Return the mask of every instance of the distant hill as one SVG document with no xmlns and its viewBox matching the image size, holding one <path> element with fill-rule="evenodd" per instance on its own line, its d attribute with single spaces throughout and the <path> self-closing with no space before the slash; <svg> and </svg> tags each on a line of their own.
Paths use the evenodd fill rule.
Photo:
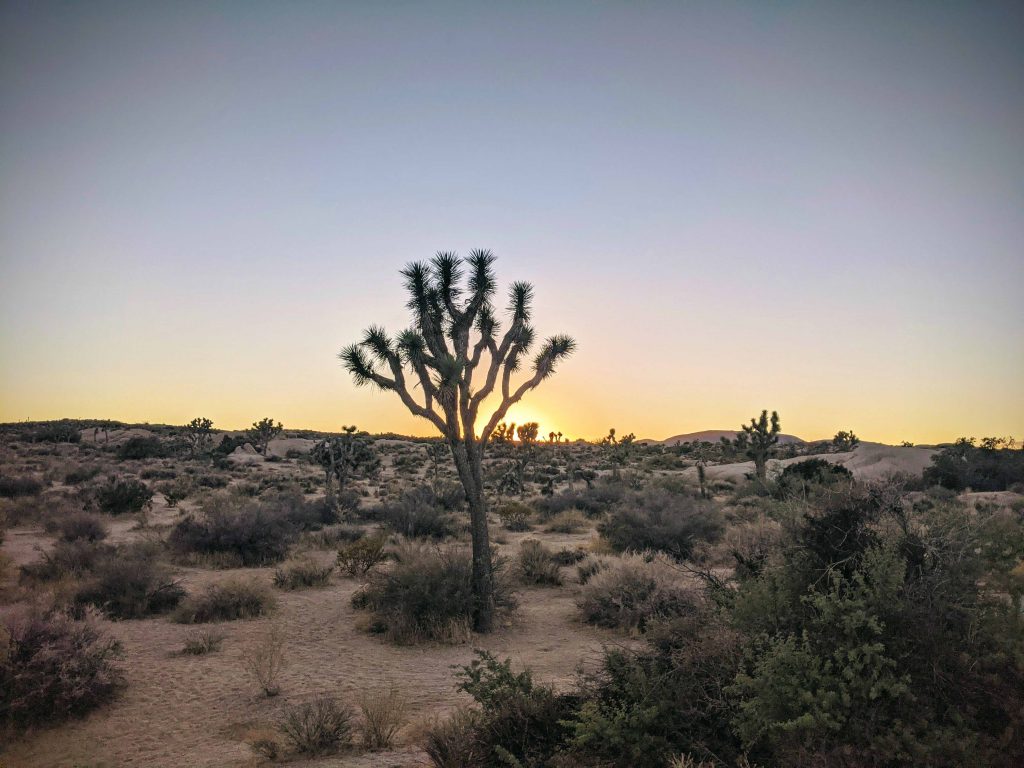
<svg viewBox="0 0 1024 768">
<path fill-rule="evenodd" d="M 677 443 L 698 442 L 709 442 L 716 443 L 723 437 L 733 439 L 737 436 L 738 432 L 734 430 L 705 430 L 696 432 L 682 434 L 670 437 L 663 440 L 644 440 L 640 442 L 669 445 L 673 445 Z M 779 444 L 804 444 L 808 442 L 796 436 L 785 434 L 779 434 Z"/>
</svg>

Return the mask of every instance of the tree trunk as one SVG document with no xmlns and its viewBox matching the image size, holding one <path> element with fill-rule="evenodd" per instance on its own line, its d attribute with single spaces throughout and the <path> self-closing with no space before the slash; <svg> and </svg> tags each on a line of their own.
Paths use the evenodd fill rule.
<svg viewBox="0 0 1024 768">
<path fill-rule="evenodd" d="M 495 609 L 493 576 L 489 540 L 486 502 L 483 494 L 482 457 L 479 445 L 469 439 L 462 444 L 450 443 L 457 470 L 467 495 L 470 516 L 472 543 L 472 589 L 474 597 L 473 627 L 476 632 L 485 633 L 492 630 Z"/>
</svg>

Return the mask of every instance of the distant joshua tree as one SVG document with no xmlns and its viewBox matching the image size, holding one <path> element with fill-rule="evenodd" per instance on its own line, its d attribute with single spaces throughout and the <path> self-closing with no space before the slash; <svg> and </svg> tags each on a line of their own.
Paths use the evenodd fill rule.
<svg viewBox="0 0 1024 768">
<path fill-rule="evenodd" d="M 838 431 L 832 440 L 832 446 L 834 451 L 839 452 L 844 452 L 851 451 L 859 445 L 860 440 L 852 430 L 847 431 Z"/>
<path fill-rule="evenodd" d="M 283 426 L 279 421 L 275 424 L 272 418 L 264 418 L 257 422 L 254 422 L 251 428 L 247 429 L 245 433 L 247 439 L 261 455 L 266 456 L 269 444 L 269 442 L 279 436 L 283 430 Z"/>
<path fill-rule="evenodd" d="M 364 435 L 357 434 L 357 429 L 355 425 L 342 427 L 342 435 L 335 437 L 328 437 L 316 443 L 311 452 L 311 460 L 322 468 L 325 474 L 325 490 L 327 502 L 334 508 L 336 501 L 334 486 L 336 481 L 338 494 L 344 492 L 349 478 L 358 475 L 365 476 L 373 473 L 380 467 L 380 461 L 369 442 Z"/>
<path fill-rule="evenodd" d="M 475 250 L 464 260 L 453 253 L 438 253 L 430 263 L 411 263 L 402 272 L 410 299 L 407 306 L 413 313 L 413 326 L 392 338 L 379 325 L 367 328 L 362 341 L 342 349 L 340 357 L 357 385 L 370 384 L 395 393 L 413 414 L 429 420 L 447 441 L 469 503 L 473 551 L 472 584 L 474 599 L 473 628 L 484 633 L 492 628 L 494 610 L 493 569 L 488 533 L 482 462 L 489 439 L 512 405 L 554 373 L 557 363 L 570 355 L 576 347 L 574 339 L 563 335 L 549 336 L 533 357 L 531 369 L 524 381 L 514 386 L 512 380 L 535 343 L 535 334 L 530 323 L 533 286 L 522 281 L 510 286 L 508 328 L 501 336 L 492 303 L 497 288 L 492 267 L 495 258 L 489 251 Z M 478 431 L 481 406 L 497 389 L 501 401 Z M 413 397 L 410 386 L 422 389 L 422 403 Z M 465 288 L 461 285 L 465 266 L 470 274 Z"/>
<path fill-rule="evenodd" d="M 197 417 L 184 426 L 185 438 L 191 457 L 199 455 L 206 451 L 212 441 L 212 432 L 213 422 L 209 418 L 201 417 Z"/>
<path fill-rule="evenodd" d="M 773 411 L 769 422 L 767 410 L 763 410 L 759 419 L 752 418 L 750 425 L 743 425 L 735 441 L 737 449 L 743 451 L 747 457 L 754 461 L 756 477 L 763 482 L 766 478 L 767 461 L 774 445 L 778 444 L 780 428 L 778 412 Z"/>
</svg>

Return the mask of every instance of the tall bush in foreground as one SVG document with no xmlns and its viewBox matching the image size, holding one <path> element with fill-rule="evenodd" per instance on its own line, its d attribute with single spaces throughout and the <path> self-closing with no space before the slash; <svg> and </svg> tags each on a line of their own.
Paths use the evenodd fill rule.
<svg viewBox="0 0 1024 768">
<path fill-rule="evenodd" d="M 122 672 L 115 663 L 120 655 L 120 645 L 98 628 L 92 620 L 76 621 L 61 613 L 46 614 L 27 612 L 6 615 L 0 624 L 0 726 L 22 729 L 54 725 L 70 717 L 80 716 L 110 701 L 124 683 Z"/>
<path fill-rule="evenodd" d="M 488 251 L 476 250 L 464 261 L 453 253 L 439 253 L 430 263 L 414 262 L 403 270 L 414 326 L 393 338 L 380 326 L 370 326 L 361 342 L 342 349 L 340 356 L 357 385 L 370 384 L 396 393 L 411 413 L 431 421 L 448 443 L 469 504 L 473 550 L 472 571 L 472 626 L 480 633 L 491 630 L 496 606 L 482 463 L 489 439 L 512 405 L 554 373 L 556 365 L 575 350 L 575 341 L 566 335 L 548 337 L 532 360 L 532 371 L 519 385 L 512 382 L 535 343 L 535 333 L 530 323 L 533 288 L 529 283 L 517 282 L 510 287 L 508 328 L 500 336 L 492 304 L 497 288 L 492 267 L 495 257 Z M 500 402 L 481 428 L 477 424 L 483 402 L 500 392 Z M 415 399 L 411 390 L 420 388 L 423 401 Z M 469 277 L 463 287 L 463 269 L 468 265 Z"/>
</svg>

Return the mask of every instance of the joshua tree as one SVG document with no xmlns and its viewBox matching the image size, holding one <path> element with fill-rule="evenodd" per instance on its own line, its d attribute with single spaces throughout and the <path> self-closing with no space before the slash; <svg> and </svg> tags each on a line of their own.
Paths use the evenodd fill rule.
<svg viewBox="0 0 1024 768">
<path fill-rule="evenodd" d="M 362 341 L 345 348 L 339 355 L 357 385 L 370 384 L 395 393 L 413 414 L 429 420 L 447 441 L 467 497 L 471 521 L 473 556 L 474 629 L 483 632 L 491 630 L 494 608 L 493 575 L 487 523 L 482 461 L 490 436 L 512 406 L 554 372 L 557 363 L 573 353 L 575 340 L 562 334 L 547 338 L 533 358 L 530 374 L 516 386 L 512 381 L 534 344 L 535 335 L 530 322 L 533 287 L 525 281 L 512 284 L 509 297 L 509 325 L 502 336 L 492 305 L 496 287 L 493 269 L 494 256 L 488 251 L 476 250 L 465 261 L 453 253 L 438 253 L 430 263 L 415 262 L 403 270 L 414 325 L 393 338 L 382 328 L 374 325 L 366 330 Z M 496 407 L 484 421 L 479 410 L 492 394 L 501 394 Z M 411 386 L 422 389 L 422 401 L 413 397 Z M 469 274 L 465 289 L 462 284 L 465 267 Z"/>
<path fill-rule="evenodd" d="M 376 471 L 380 464 L 378 457 L 369 443 L 363 436 L 356 433 L 357 427 L 353 426 L 343 426 L 341 436 L 326 438 L 315 444 L 311 452 L 311 459 L 325 471 L 325 489 L 327 501 L 333 508 L 335 504 L 334 482 L 336 479 L 339 493 L 343 492 L 350 476 L 358 474 L 370 474 Z"/>
<path fill-rule="evenodd" d="M 737 436 L 735 443 L 737 448 L 744 452 L 746 456 L 753 460 L 757 478 L 763 482 L 766 478 L 766 466 L 772 447 L 779 441 L 779 415 L 773 410 L 769 423 L 768 412 L 764 409 L 759 419 L 751 418 L 751 425 L 743 425 L 742 430 Z"/>
<path fill-rule="evenodd" d="M 257 422 L 254 422 L 251 428 L 245 431 L 246 437 L 253 445 L 257 452 L 265 456 L 268 450 L 269 442 L 278 436 L 283 430 L 283 426 L 279 421 L 275 424 L 272 418 L 264 418 Z"/>
<path fill-rule="evenodd" d="M 186 442 L 189 448 L 190 455 L 193 457 L 204 452 L 212 440 L 212 436 L 211 431 L 214 423 L 209 418 L 197 417 L 184 426 Z"/>
<path fill-rule="evenodd" d="M 853 450 L 859 445 L 860 440 L 851 429 L 848 431 L 840 431 L 832 438 L 832 446 L 834 451 L 839 452 L 844 452 Z"/>
</svg>

